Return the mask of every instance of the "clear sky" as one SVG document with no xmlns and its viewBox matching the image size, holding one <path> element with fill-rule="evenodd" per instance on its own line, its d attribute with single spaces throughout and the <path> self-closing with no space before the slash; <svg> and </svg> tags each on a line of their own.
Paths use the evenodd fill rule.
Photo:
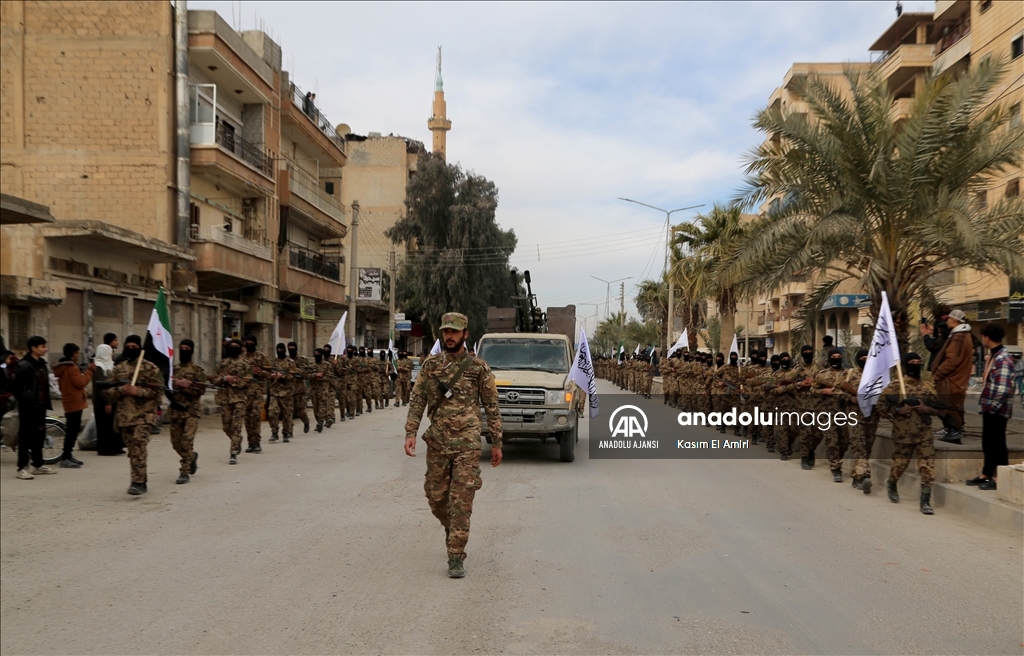
<svg viewBox="0 0 1024 656">
<path fill-rule="evenodd" d="M 426 122 L 431 112 L 436 49 L 443 45 L 443 79 L 451 129 L 447 139 L 448 160 L 495 181 L 499 189 L 498 223 L 515 230 L 520 242 L 511 264 L 531 272 L 540 306 L 577 304 L 577 316 L 605 315 L 606 285 L 590 276 L 611 280 L 628 276 L 625 307 L 634 314 L 631 286 L 641 279 L 660 276 L 664 260 L 664 214 L 617 200 L 620 195 L 668 209 L 704 203 L 706 208 L 672 215 L 676 223 L 731 197 L 742 183 L 742 155 L 763 140 L 749 125 L 793 62 L 868 61 L 868 47 L 896 18 L 894 1 L 865 2 L 535 3 L 418 3 L 238 2 L 190 1 L 191 9 L 214 9 L 237 29 L 263 29 L 283 47 L 283 66 L 302 89 L 317 92 L 318 105 L 333 124 L 347 123 L 355 133 L 399 134 L 431 144 Z M 934 2 L 907 1 L 903 10 L 933 12 Z"/>
</svg>

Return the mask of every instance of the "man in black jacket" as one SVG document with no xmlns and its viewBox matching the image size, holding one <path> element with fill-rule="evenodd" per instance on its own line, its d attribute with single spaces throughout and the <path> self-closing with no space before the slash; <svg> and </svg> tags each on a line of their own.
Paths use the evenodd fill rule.
<svg viewBox="0 0 1024 656">
<path fill-rule="evenodd" d="M 18 479 L 31 480 L 35 475 L 46 474 L 56 474 L 57 470 L 44 465 L 42 449 L 45 436 L 46 411 L 52 409 L 49 392 L 49 373 L 45 358 L 47 351 L 47 342 L 42 336 L 32 336 L 27 341 L 28 352 L 18 364 L 15 374 L 15 388 L 18 399 L 19 418 Z M 33 466 L 32 472 L 28 468 L 30 458 Z"/>
</svg>

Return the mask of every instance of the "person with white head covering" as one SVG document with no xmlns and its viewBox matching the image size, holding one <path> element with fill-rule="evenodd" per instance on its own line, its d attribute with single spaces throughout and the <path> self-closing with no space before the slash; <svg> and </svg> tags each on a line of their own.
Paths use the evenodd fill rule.
<svg viewBox="0 0 1024 656">
<path fill-rule="evenodd" d="M 104 405 L 105 401 L 102 392 L 105 383 L 111 381 L 115 364 L 113 360 L 113 348 L 108 344 L 103 344 L 97 347 L 94 360 L 96 367 L 93 383 L 93 412 L 96 419 L 97 439 L 97 455 L 121 455 L 126 453 L 120 433 L 114 429 L 114 418 L 116 410 L 115 405 Z"/>
</svg>

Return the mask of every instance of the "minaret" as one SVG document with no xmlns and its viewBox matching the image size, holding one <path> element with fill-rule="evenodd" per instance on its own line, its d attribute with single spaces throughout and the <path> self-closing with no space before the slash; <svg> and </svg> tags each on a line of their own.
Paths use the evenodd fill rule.
<svg viewBox="0 0 1024 656">
<path fill-rule="evenodd" d="M 428 128 L 433 132 L 433 152 L 438 153 L 445 158 L 446 150 L 446 132 L 451 129 L 451 123 L 446 117 L 446 103 L 444 98 L 443 83 L 441 71 L 441 47 L 438 47 L 437 68 L 435 79 L 435 87 L 432 116 L 428 121 Z"/>
</svg>

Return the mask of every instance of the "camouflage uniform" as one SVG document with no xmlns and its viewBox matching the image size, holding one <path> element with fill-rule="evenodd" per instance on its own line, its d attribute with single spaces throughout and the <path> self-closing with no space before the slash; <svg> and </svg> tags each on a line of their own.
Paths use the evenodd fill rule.
<svg viewBox="0 0 1024 656">
<path fill-rule="evenodd" d="M 131 471 L 131 483 L 147 483 L 147 467 L 148 445 L 151 431 L 156 421 L 156 414 L 160 409 L 162 393 L 160 389 L 165 387 L 163 375 L 153 363 L 143 359 L 136 383 L 148 387 L 136 387 L 137 392 L 135 396 L 124 394 L 124 388 L 131 383 L 138 359 L 134 361 L 125 360 L 115 366 L 111 381 L 125 384 L 107 390 L 107 404 L 116 404 L 115 429 L 120 429 L 128 452 Z"/>
<path fill-rule="evenodd" d="M 215 401 L 221 408 L 222 427 L 230 442 L 230 455 L 237 456 L 241 451 L 243 425 L 247 417 L 247 408 L 252 396 L 250 389 L 254 380 L 250 360 L 243 355 L 234 358 L 230 357 L 223 359 L 218 363 L 215 374 L 210 382 L 219 388 L 215 395 Z M 237 376 L 241 381 L 231 385 L 224 380 L 224 376 Z M 259 444 L 257 432 L 257 441 L 249 444 Z"/>
<path fill-rule="evenodd" d="M 851 431 L 850 450 L 851 455 L 854 460 L 854 465 L 851 475 L 854 481 L 861 481 L 872 476 L 869 462 L 880 418 L 879 411 L 873 411 L 869 417 L 863 417 L 857 407 L 859 425 Z M 851 369 L 848 373 L 849 378 L 848 382 L 852 388 L 858 389 L 862 373 L 861 369 Z"/>
<path fill-rule="evenodd" d="M 474 494 L 483 485 L 480 474 L 481 428 L 479 409 L 483 405 L 487 415 L 487 431 L 493 448 L 500 449 L 502 445 L 502 430 L 495 379 L 487 364 L 481 358 L 473 358 L 453 388 L 454 396 L 443 403 L 438 382 L 450 382 L 468 352 L 459 358 L 444 352 L 426 359 L 413 389 L 405 429 L 406 437 L 416 437 L 425 408 L 432 422 L 422 437 L 427 445 L 427 468 L 424 488 L 432 512 L 448 531 L 447 548 L 449 556 L 465 557 L 465 548 L 468 541 Z"/>
<path fill-rule="evenodd" d="M 780 412 L 801 412 L 796 383 L 784 384 L 783 381 L 801 381 L 804 377 L 798 368 L 783 369 L 776 372 L 776 386 L 771 393 Z M 793 445 L 800 436 L 800 426 L 795 422 L 780 421 L 774 429 L 776 445 L 780 456 L 792 456 Z"/>
<path fill-rule="evenodd" d="M 192 384 L 187 388 L 176 388 L 173 394 L 174 401 L 185 408 L 180 411 L 172 407 L 166 412 L 170 425 L 171 444 L 180 457 L 180 474 L 189 476 L 194 455 L 193 446 L 201 412 L 201 398 L 206 392 L 207 377 L 203 368 L 193 362 L 179 364 L 173 371 L 173 380 L 188 380 Z"/>
<path fill-rule="evenodd" d="M 294 360 L 297 371 L 297 376 L 292 381 L 294 393 L 293 394 L 293 419 L 298 419 L 302 421 L 305 430 L 308 432 L 309 422 L 309 417 L 307 412 L 308 398 L 307 384 L 306 380 L 310 372 L 313 368 L 314 363 L 313 359 L 306 356 L 302 356 Z"/>
<path fill-rule="evenodd" d="M 906 376 L 904 380 L 906 389 L 906 397 L 902 396 L 898 382 L 893 382 L 883 390 L 876 407 L 892 422 L 892 435 L 893 443 L 892 466 L 889 477 L 890 481 L 897 482 L 908 467 L 912 458 L 917 456 L 922 488 L 931 488 L 935 478 L 934 468 L 935 452 L 930 415 L 921 415 L 915 411 L 906 416 L 900 415 L 897 411 L 899 400 L 903 398 L 939 402 L 938 393 L 931 384 Z"/>
<path fill-rule="evenodd" d="M 397 360 L 398 377 L 396 383 L 396 405 L 404 404 L 408 406 L 410 399 L 411 377 L 413 366 L 412 361 L 408 358 L 401 358 Z"/>
<path fill-rule="evenodd" d="M 841 369 L 827 368 L 818 372 L 815 376 L 811 391 L 812 398 L 816 400 L 816 411 L 821 412 L 828 412 L 833 416 L 829 423 L 829 428 L 825 433 L 824 440 L 826 448 L 826 456 L 829 461 L 829 467 L 832 472 L 841 471 L 845 455 L 849 447 L 849 427 L 845 425 L 839 426 L 833 422 L 837 412 L 846 412 L 849 395 L 838 387 L 846 383 L 847 372 Z M 832 394 L 824 394 L 822 390 L 832 388 Z"/>
<path fill-rule="evenodd" d="M 313 373 L 310 378 L 310 395 L 312 400 L 314 419 L 319 424 L 324 423 L 329 419 L 334 420 L 334 403 L 336 382 L 333 363 L 323 359 L 321 362 L 312 364 Z M 318 378 L 316 374 L 322 374 Z"/>
<path fill-rule="evenodd" d="M 250 373 L 251 381 L 248 385 L 248 395 L 245 418 L 245 425 L 249 446 L 259 445 L 261 440 L 260 432 L 264 409 L 267 399 L 267 387 L 269 374 L 268 370 L 273 366 L 268 356 L 261 352 L 256 351 L 252 353 L 243 352 L 242 357 L 246 358 L 252 369 L 260 369 L 260 373 Z"/>
<path fill-rule="evenodd" d="M 348 357 L 346 353 L 337 357 L 334 362 L 334 373 L 336 380 L 338 402 L 342 421 L 355 416 L 355 407 L 352 358 Z"/>
<path fill-rule="evenodd" d="M 283 437 L 290 438 L 293 432 L 293 410 L 292 405 L 295 394 L 293 384 L 298 371 L 293 360 L 286 357 L 284 358 L 276 358 L 273 362 L 274 373 L 282 374 L 280 378 L 271 378 L 269 383 L 270 397 L 270 403 L 268 411 L 268 419 L 272 433 L 272 442 L 278 431 L 281 424 Z"/>
</svg>

